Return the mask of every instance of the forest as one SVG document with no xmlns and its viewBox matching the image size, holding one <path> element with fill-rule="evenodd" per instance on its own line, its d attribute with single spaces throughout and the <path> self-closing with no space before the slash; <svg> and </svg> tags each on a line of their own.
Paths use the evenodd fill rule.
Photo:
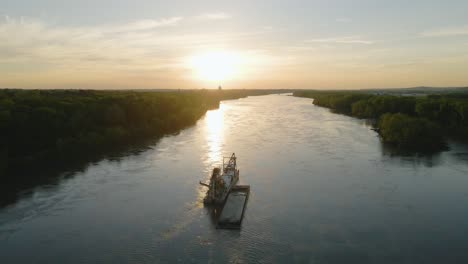
<svg viewBox="0 0 468 264">
<path fill-rule="evenodd" d="M 218 108 L 221 100 L 232 99 L 253 95 L 260 95 L 274 93 L 270 90 L 216 90 L 162 91 L 108 91 L 86 90 L 34 90 L 2 89 L 0 93 L 0 175 L 12 169 L 35 163 L 49 164 L 53 163 L 58 164 L 75 159 L 87 159 L 99 156 L 109 152 L 124 149 L 129 146 L 176 132 L 185 127 L 192 125 L 209 110 Z"/>
<path fill-rule="evenodd" d="M 422 151 L 444 149 L 447 137 L 468 142 L 468 93 L 457 93 L 437 95 L 411 96 L 379 95 L 358 91 L 308 91 L 296 91 L 293 96 L 312 98 L 315 105 L 328 108 L 337 113 L 374 120 L 375 130 L 380 134 L 382 141 L 403 149 Z"/>
</svg>

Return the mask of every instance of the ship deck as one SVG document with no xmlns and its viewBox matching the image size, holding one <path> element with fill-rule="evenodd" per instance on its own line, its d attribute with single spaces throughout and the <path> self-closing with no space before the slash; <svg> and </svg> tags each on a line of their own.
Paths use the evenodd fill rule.
<svg viewBox="0 0 468 264">
<path fill-rule="evenodd" d="M 237 185 L 232 188 L 227 198 L 218 220 L 217 228 L 230 229 L 239 229 L 241 225 L 244 215 L 246 207 L 250 192 L 250 185 Z"/>
</svg>

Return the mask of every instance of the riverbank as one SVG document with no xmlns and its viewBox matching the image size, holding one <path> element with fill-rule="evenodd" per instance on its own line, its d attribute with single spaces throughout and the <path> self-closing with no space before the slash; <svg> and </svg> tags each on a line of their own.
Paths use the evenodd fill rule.
<svg viewBox="0 0 468 264">
<path fill-rule="evenodd" d="M 359 91 L 296 91 L 293 96 L 313 98 L 313 105 L 329 108 L 334 112 L 355 117 L 375 120 L 374 127 L 381 137 L 382 141 L 403 150 L 420 151 L 438 151 L 446 148 L 446 138 L 454 138 L 459 140 L 468 141 L 468 94 L 458 93 L 438 95 L 412 96 L 377 95 Z"/>
<path fill-rule="evenodd" d="M 235 99 L 248 96 L 269 94 L 275 92 L 271 90 L 219 90 L 161 91 L 108 91 L 86 90 L 18 90 L 6 89 L 0 91 L 0 174 L 7 174 L 26 165 L 60 166 L 59 164 L 75 160 L 91 160 L 104 154 L 126 149 L 131 146 L 169 134 L 175 133 L 188 126 L 192 125 L 209 110 L 218 108 L 221 100 Z"/>
<path fill-rule="evenodd" d="M 37 186 L 52 184 L 59 180 L 63 172 L 84 170 L 89 164 L 108 158 L 112 159 L 144 149 L 166 135 L 175 134 L 187 127 L 194 125 L 208 110 L 217 109 L 222 100 L 236 99 L 249 96 L 263 95 L 282 92 L 278 90 L 192 90 L 170 91 L 113 91 L 91 90 L 31 90 L 5 89 L 0 91 L 0 179 L 2 183 L 0 189 L 0 207 L 16 201 L 19 193 Z"/>
<path fill-rule="evenodd" d="M 455 144 L 451 150 L 432 156 L 404 156 L 388 154 L 373 131 L 363 126 L 364 121 L 330 113 L 327 108 L 314 107 L 309 99 L 289 96 L 269 95 L 222 102 L 220 109 L 211 111 L 189 128 L 176 135 L 164 137 L 150 147 L 89 163 L 84 169 L 64 172 L 56 180 L 19 194 L 16 201 L 0 209 L 0 255 L 4 263 L 94 263 L 98 261 L 125 263 L 189 263 L 195 260 L 204 263 L 222 263 L 239 260 L 248 263 L 281 263 L 290 261 L 328 263 L 406 262 L 437 263 L 467 261 L 468 237 L 462 232 L 468 229 L 468 219 L 466 187 L 468 183 L 468 147 Z M 253 187 L 240 232 L 224 232 L 216 229 L 210 208 L 203 208 L 202 203 L 206 189 L 198 186 L 198 180 L 209 180 L 212 168 L 222 162 L 219 158 L 233 150 L 239 157 L 241 180 Z M 38 175 L 32 170 L 30 179 Z M 430 243 L 434 237 L 441 238 Z"/>
</svg>

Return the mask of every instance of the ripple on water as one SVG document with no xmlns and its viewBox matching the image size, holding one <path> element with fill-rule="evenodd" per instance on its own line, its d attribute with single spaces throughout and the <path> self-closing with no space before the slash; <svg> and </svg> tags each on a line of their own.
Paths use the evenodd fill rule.
<svg viewBox="0 0 468 264">
<path fill-rule="evenodd" d="M 467 263 L 468 238 L 463 233 L 467 228 L 468 215 L 464 207 L 468 200 L 467 183 L 466 148 L 455 144 L 453 150 L 434 158 L 390 155 L 385 153 L 376 134 L 359 120 L 331 113 L 326 109 L 314 106 L 309 99 L 273 95 L 222 102 L 222 108 L 198 121 L 196 125 L 177 134 L 162 138 L 152 148 L 92 164 L 85 170 L 59 180 L 57 184 L 39 187 L 13 205 L 0 211 L 0 254 L 13 263 L 52 262 L 71 263 L 283 263 L 287 262 L 310 263 L 369 263 L 414 262 L 421 259 L 426 263 L 455 262 L 449 257 L 440 257 L 446 252 Z M 241 173 L 241 183 L 250 184 L 252 191 L 241 230 L 217 230 L 210 210 L 203 207 L 202 200 L 206 190 L 198 186 L 198 180 L 208 180 L 213 166 L 221 164 L 223 155 L 236 152 Z M 433 237 L 441 238 L 450 250 L 442 252 L 440 244 L 426 242 Z"/>
</svg>

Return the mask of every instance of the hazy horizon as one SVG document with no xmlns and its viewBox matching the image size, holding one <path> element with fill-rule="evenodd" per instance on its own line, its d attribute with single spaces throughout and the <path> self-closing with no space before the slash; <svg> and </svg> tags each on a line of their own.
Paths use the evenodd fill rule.
<svg viewBox="0 0 468 264">
<path fill-rule="evenodd" d="M 0 15 L 0 88 L 59 89 L 189 89 L 215 88 L 221 85 L 226 89 L 381 89 L 420 87 L 468 87 L 468 18 L 466 14 L 468 2 L 464 1 L 370 1 L 241 1 L 231 2 L 209 1 L 198 2 L 186 1 L 155 1 L 141 0 L 130 2 L 105 0 L 98 3 L 91 1 L 6 1 L 2 0 Z"/>
<path fill-rule="evenodd" d="M 438 86 L 439 87 L 431 86 L 419 86 L 417 87 L 388 87 L 366 88 L 354 88 L 350 89 L 344 88 L 228 88 L 222 87 L 222 90 L 272 90 L 297 91 L 301 90 L 308 91 L 354 91 L 393 90 L 400 90 L 423 89 L 450 90 L 459 89 L 468 89 L 468 86 L 462 86 L 458 87 L 452 86 L 444 86 L 446 87 Z M 0 90 L 5 90 L 9 89 L 14 90 L 79 90 L 102 91 L 168 91 L 185 91 L 210 90 L 215 91 L 219 89 L 219 85 L 218 87 L 198 88 L 91 88 L 93 87 L 87 88 L 74 87 L 66 88 L 49 88 L 45 87 L 41 88 L 37 88 L 31 87 L 32 88 L 12 87 L 0 87 Z"/>
</svg>

